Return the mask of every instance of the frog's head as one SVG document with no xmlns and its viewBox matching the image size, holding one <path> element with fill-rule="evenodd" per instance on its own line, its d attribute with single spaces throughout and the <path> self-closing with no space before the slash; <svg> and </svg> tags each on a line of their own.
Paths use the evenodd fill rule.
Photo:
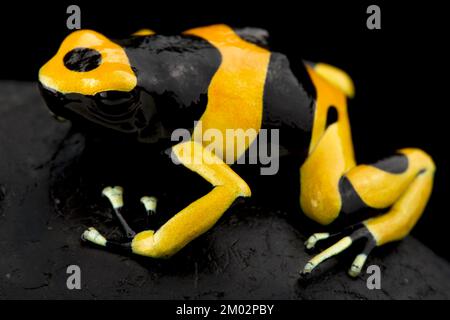
<svg viewBox="0 0 450 320">
<path fill-rule="evenodd" d="M 97 126 L 110 128 L 120 132 L 141 134 L 141 130 L 148 130 L 155 109 L 152 98 L 137 88 L 137 77 L 131 66 L 125 50 L 120 46 L 99 33 L 89 30 L 79 30 L 71 34 L 64 40 L 55 56 L 48 61 L 39 71 L 39 83 L 42 94 L 52 114 L 59 118 L 93 124 Z"/>
</svg>

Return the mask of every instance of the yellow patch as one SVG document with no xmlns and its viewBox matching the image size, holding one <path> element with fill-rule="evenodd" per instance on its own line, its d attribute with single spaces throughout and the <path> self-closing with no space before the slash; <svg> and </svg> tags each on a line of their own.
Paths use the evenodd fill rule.
<svg viewBox="0 0 450 320">
<path fill-rule="evenodd" d="M 307 159 L 300 169 L 301 188 L 300 201 L 301 207 L 306 216 L 317 222 L 325 225 L 329 224 L 335 220 L 339 214 L 341 207 L 341 196 L 338 187 L 338 183 L 345 168 L 345 163 L 342 154 L 343 152 L 338 132 L 337 124 L 333 124 L 326 132 L 320 143 L 311 155 Z"/>
<path fill-rule="evenodd" d="M 198 36 L 208 41 L 221 52 L 222 60 L 221 65 L 213 77 L 208 89 L 208 104 L 206 110 L 201 118 L 203 130 L 212 129 L 220 130 L 224 138 L 222 155 L 215 152 L 219 158 L 226 159 L 227 154 L 234 154 L 234 160 L 238 159 L 256 138 L 261 126 L 262 119 L 264 86 L 270 58 L 270 52 L 242 39 L 229 27 L 225 25 L 214 25 L 214 26 L 192 29 L 185 32 L 185 34 Z M 232 137 L 234 143 L 226 142 L 226 129 L 243 129 Z M 246 140 L 244 136 L 248 129 L 253 129 L 255 133 Z M 197 130 L 194 130 L 194 140 L 201 141 Z M 245 140 L 244 144 L 238 143 L 241 139 Z"/>
<path fill-rule="evenodd" d="M 338 131 L 343 147 L 343 153 L 345 164 L 344 170 L 347 171 L 356 165 L 354 158 L 354 153 L 347 107 L 346 98 L 342 91 L 330 84 L 331 83 L 314 71 L 311 67 L 307 66 L 307 70 L 315 87 L 317 92 L 317 96 L 314 115 L 313 130 L 309 150 L 309 154 L 311 154 L 323 135 L 326 128 L 327 114 L 330 106 L 334 106 L 338 112 Z"/>
<path fill-rule="evenodd" d="M 146 36 L 153 35 L 156 33 L 152 30 L 148 29 L 143 28 L 145 29 L 141 29 L 132 34 L 134 36 Z"/>
<path fill-rule="evenodd" d="M 39 80 L 44 86 L 62 93 L 78 93 L 86 95 L 94 95 L 99 92 L 111 90 L 122 91 L 128 92 L 135 88 L 137 81 L 136 76 L 132 70 L 127 56 L 123 48 L 108 39 L 99 33 L 89 30 L 80 30 L 70 34 L 63 42 L 55 56 L 42 67 L 39 72 Z M 88 48 L 97 50 L 101 55 L 101 63 L 98 68 L 85 72 L 79 72 L 70 70 L 65 67 L 63 61 L 64 57 L 67 53 L 76 48 Z"/>
<path fill-rule="evenodd" d="M 322 63 L 317 63 L 314 67 L 314 71 L 326 79 L 345 93 L 350 98 L 354 97 L 355 91 L 354 85 L 352 80 L 350 76 L 345 72 L 338 68 L 328 64 Z"/>
</svg>

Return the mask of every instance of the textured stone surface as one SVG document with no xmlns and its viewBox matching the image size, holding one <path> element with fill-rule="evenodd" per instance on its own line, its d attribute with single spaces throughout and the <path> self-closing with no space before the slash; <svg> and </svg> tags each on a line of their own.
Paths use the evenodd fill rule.
<svg viewBox="0 0 450 320">
<path fill-rule="evenodd" d="M 309 230 L 288 210 L 273 210 L 255 200 L 234 206 L 219 222 L 217 226 L 169 260 L 159 261 L 131 256 L 123 256 L 83 245 L 80 241 L 80 234 L 86 227 L 94 225 L 104 232 L 114 236 L 117 226 L 100 192 L 104 176 L 114 180 L 116 172 L 97 169 L 102 162 L 95 163 L 99 152 L 83 157 L 85 140 L 77 134 L 65 139 L 71 125 L 56 123 L 48 114 L 35 85 L 30 83 L 0 82 L 0 255 L 0 298 L 59 298 L 232 299 L 250 298 L 311 299 L 407 299 L 450 298 L 450 265 L 411 236 L 401 242 L 375 250 L 368 263 L 380 265 L 382 272 L 382 290 L 367 290 L 365 274 L 354 280 L 345 275 L 354 255 L 358 253 L 356 248 L 324 264 L 308 279 L 299 279 L 298 271 L 312 255 L 304 250 L 303 243 L 309 233 L 318 229 Z M 69 291 L 66 287 L 66 267 L 72 264 L 80 265 L 82 272 L 82 290 Z M 141 190 L 129 186 L 127 202 L 134 213 L 133 224 L 138 226 L 141 207 L 137 204 Z M 181 176 L 170 176 L 167 183 L 143 174 L 141 181 L 150 181 L 153 189 L 170 188 L 171 181 Z M 162 200 L 161 213 L 172 206 L 164 192 L 160 196 Z M 116 173 L 125 182 L 124 173 Z M 130 176 L 128 182 L 136 177 Z"/>
</svg>

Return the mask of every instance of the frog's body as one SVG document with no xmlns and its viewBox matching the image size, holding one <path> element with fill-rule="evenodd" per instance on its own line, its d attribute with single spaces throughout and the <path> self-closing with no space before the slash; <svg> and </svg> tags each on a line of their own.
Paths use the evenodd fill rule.
<svg viewBox="0 0 450 320">
<path fill-rule="evenodd" d="M 126 39 L 114 42 L 93 31 L 77 31 L 67 38 L 54 58 L 41 68 L 39 76 L 43 94 L 54 114 L 76 121 L 87 122 L 135 137 L 142 142 L 161 142 L 172 150 L 172 155 L 187 168 L 197 173 L 214 186 L 210 192 L 181 211 L 155 232 L 151 230 L 134 234 L 119 212 L 122 205 L 121 188 L 107 188 L 104 193 L 109 197 L 130 240 L 122 244 L 107 241 L 94 228 L 85 232 L 84 238 L 101 245 L 129 248 L 135 253 L 152 257 L 168 257 L 211 227 L 237 198 L 251 196 L 250 188 L 224 161 L 231 154 L 235 161 L 247 150 L 262 129 L 280 129 L 280 145 L 299 157 L 301 190 L 299 199 L 302 210 L 308 217 L 324 225 L 330 224 L 342 213 L 351 213 L 363 208 L 390 208 L 389 212 L 359 224 L 354 232 L 309 261 L 304 270 L 308 273 L 323 260 L 343 250 L 360 237 L 367 239 L 366 249 L 356 259 L 351 270 L 352 275 L 358 274 L 369 252 L 374 246 L 401 239 L 408 234 L 423 211 L 431 192 L 435 164 L 428 155 L 417 149 L 402 149 L 396 155 L 372 165 L 356 165 L 346 104 L 347 96 L 353 96 L 353 83 L 344 72 L 324 64 L 289 63 L 285 55 L 268 51 L 264 31 L 257 29 L 233 30 L 223 24 L 186 31 L 181 36 L 162 36 L 145 29 Z M 211 128 L 224 135 L 223 147 L 210 152 L 193 122 L 201 120 L 203 132 Z M 255 130 L 241 146 L 227 143 L 225 130 Z M 168 139 L 173 131 L 182 128 L 193 131 L 192 140 L 174 144 Z M 313 247 L 317 241 L 329 237 L 327 233 L 313 235 L 307 242 L 307 247 Z M 154 199 L 144 197 L 143 202 L 149 211 L 154 211 Z M 238 135 L 227 139 L 240 139 Z"/>
</svg>

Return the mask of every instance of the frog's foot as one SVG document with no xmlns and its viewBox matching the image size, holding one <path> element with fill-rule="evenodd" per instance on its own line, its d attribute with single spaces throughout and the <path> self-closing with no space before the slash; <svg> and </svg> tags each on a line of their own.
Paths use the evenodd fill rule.
<svg viewBox="0 0 450 320">
<path fill-rule="evenodd" d="M 119 242 L 108 240 L 95 229 L 96 228 L 91 227 L 84 231 L 81 237 L 83 241 L 87 241 L 98 246 L 122 250 L 131 251 L 131 240 L 137 235 L 128 224 L 122 214 L 123 203 L 123 188 L 119 186 L 110 187 L 110 186 L 103 189 L 102 194 L 108 198 L 114 210 L 115 214 L 121 225 L 124 231 L 127 241 L 123 242 Z M 139 199 L 144 206 L 147 213 L 147 223 L 151 216 L 156 213 L 157 198 L 145 196 Z"/>
<path fill-rule="evenodd" d="M 102 195 L 108 198 L 112 206 L 115 213 L 116 217 L 120 223 L 125 234 L 128 239 L 133 239 L 136 234 L 127 223 L 122 214 L 123 202 L 123 188 L 119 186 L 108 186 L 102 190 Z"/>
<path fill-rule="evenodd" d="M 333 256 L 338 254 L 348 248 L 354 242 L 362 239 L 366 240 L 365 247 L 362 252 L 358 254 L 348 272 L 350 276 L 355 277 L 359 275 L 366 260 L 372 249 L 376 246 L 376 242 L 370 231 L 366 228 L 364 224 L 360 224 L 350 235 L 345 236 L 340 240 L 308 261 L 301 273 L 305 275 L 311 273 L 320 263 Z M 313 248 L 318 241 L 344 234 L 345 232 L 333 234 L 325 233 L 318 233 L 314 234 L 305 242 L 305 246 L 309 249 Z"/>
</svg>

